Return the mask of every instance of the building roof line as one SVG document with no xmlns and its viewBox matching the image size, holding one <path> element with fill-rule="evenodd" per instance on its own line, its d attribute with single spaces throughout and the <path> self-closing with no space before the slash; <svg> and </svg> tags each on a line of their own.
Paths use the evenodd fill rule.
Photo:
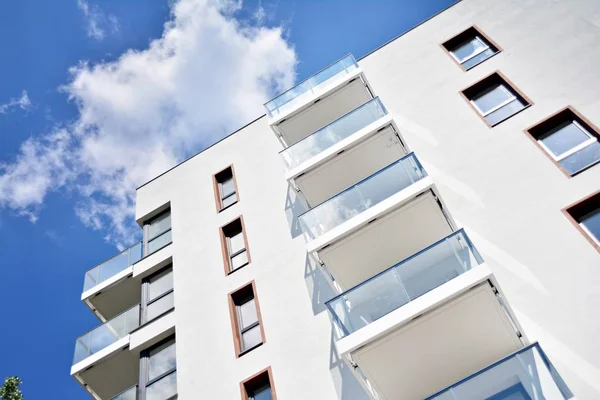
<svg viewBox="0 0 600 400">
<path fill-rule="evenodd" d="M 226 139 L 266 116 L 266 114 L 262 114 L 262 115 L 249 122 L 215 142 L 207 147 L 206 147 L 177 164 L 151 179 L 137 187 L 136 191 L 183 164 Z M 463 0 L 456 0 L 456 1 L 418 24 L 401 33 L 357 59 L 357 62 L 362 60 L 398 39 L 449 9 L 462 1 Z M 290 88 L 290 89 L 297 85 L 297 84 Z"/>
</svg>

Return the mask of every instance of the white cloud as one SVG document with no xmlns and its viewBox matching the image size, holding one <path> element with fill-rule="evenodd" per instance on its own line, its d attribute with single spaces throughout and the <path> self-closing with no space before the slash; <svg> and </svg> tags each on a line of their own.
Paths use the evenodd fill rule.
<svg viewBox="0 0 600 400">
<path fill-rule="evenodd" d="M 282 29 L 253 26 L 235 18 L 241 3 L 229 1 L 184 0 L 172 4 L 170 20 L 166 23 L 162 37 L 150 43 L 146 50 L 125 52 L 117 61 L 92 65 L 84 63 L 71 68 L 72 80 L 62 89 L 78 107 L 79 116 L 76 121 L 47 135 L 31 139 L 23 144 L 20 153 L 12 163 L 0 166 L 0 205 L 35 219 L 47 194 L 60 188 L 74 192 L 80 197 L 75 211 L 83 223 L 92 228 L 106 230 L 110 241 L 120 245 L 133 241 L 133 234 L 140 230 L 133 228 L 133 209 L 136 187 L 264 112 L 261 106 L 272 94 L 293 84 L 296 61 L 295 52 L 283 38 Z"/>
<path fill-rule="evenodd" d="M 77 0 L 77 4 L 85 18 L 87 26 L 87 34 L 88 36 L 97 40 L 101 40 L 105 38 L 107 29 L 108 30 L 113 33 L 118 31 L 118 19 L 113 15 L 106 16 L 97 5 L 90 5 L 87 0 Z"/>
<path fill-rule="evenodd" d="M 10 98 L 8 102 L 0 105 L 0 114 L 5 114 L 9 111 L 15 108 L 19 108 L 26 111 L 31 109 L 32 105 L 28 95 L 27 91 L 23 90 L 19 98 Z"/>
</svg>

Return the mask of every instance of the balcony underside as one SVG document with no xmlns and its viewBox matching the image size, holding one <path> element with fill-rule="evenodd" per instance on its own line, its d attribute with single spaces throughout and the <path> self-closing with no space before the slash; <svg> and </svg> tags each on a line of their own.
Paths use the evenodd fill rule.
<svg viewBox="0 0 600 400">
<path fill-rule="evenodd" d="M 117 352 L 113 355 L 74 375 L 74 376 L 85 389 L 96 394 L 101 400 L 109 400 L 114 396 L 134 385 L 138 382 L 139 372 L 139 354 L 132 353 L 127 348 Z"/>
<path fill-rule="evenodd" d="M 345 80 L 320 97 L 318 95 L 309 100 L 305 108 L 282 120 L 283 122 L 276 123 L 275 130 L 281 134 L 286 144 L 290 146 L 310 135 L 314 132 L 327 125 L 368 101 L 372 99 L 371 93 L 359 75 L 355 75 L 350 81 Z M 322 98 L 318 103 L 314 104 L 318 98 Z"/>
<path fill-rule="evenodd" d="M 350 139 L 347 146 L 335 149 L 336 153 L 331 154 L 327 159 L 320 162 L 314 161 L 313 168 L 293 178 L 294 185 L 302 192 L 310 206 L 317 205 L 333 196 L 403 157 L 406 153 L 399 139 L 390 124 L 383 131 L 377 132 L 379 126 L 375 125 L 373 131 L 359 132 L 359 136 Z"/>
<path fill-rule="evenodd" d="M 487 278 L 493 279 L 490 270 L 483 264 L 382 317 L 369 325 L 338 341 L 337 345 L 340 353 L 351 356 L 382 400 L 408 399 L 422 399 L 473 373 L 520 348 L 524 345 L 496 296 Z"/>
<path fill-rule="evenodd" d="M 404 203 L 400 197 L 396 202 L 391 202 L 385 214 L 381 216 L 374 222 L 368 223 L 353 233 L 318 251 L 318 256 L 335 279 L 338 285 L 345 290 L 357 285 L 400 261 L 450 234 L 453 230 L 428 185 L 421 196 L 404 199 Z M 411 186 L 418 186 L 423 181 L 419 181 Z M 349 224 L 354 221 L 350 220 L 344 224 Z"/>
</svg>

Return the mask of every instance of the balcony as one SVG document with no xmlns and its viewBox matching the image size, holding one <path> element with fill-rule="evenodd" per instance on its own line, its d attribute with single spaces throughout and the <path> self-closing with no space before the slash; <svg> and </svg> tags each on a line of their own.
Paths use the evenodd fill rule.
<svg viewBox="0 0 600 400">
<path fill-rule="evenodd" d="M 377 394 L 381 400 L 408 399 L 421 399 L 445 387 L 467 375 L 522 347 L 524 343 L 519 326 L 503 299 L 495 278 L 463 230 L 459 230 L 409 257 L 327 302 L 338 337 L 336 344 L 339 353 L 359 369 L 366 382 Z"/>
<path fill-rule="evenodd" d="M 512 354 L 430 397 L 426 400 L 458 400 L 489 399 L 499 400 L 503 399 L 520 400 L 565 400 L 575 398 L 537 342 Z"/>
<path fill-rule="evenodd" d="M 137 382 L 139 365 L 139 356 L 131 352 L 122 350 L 129 347 L 129 337 L 131 332 L 140 326 L 140 308 L 138 304 L 77 339 L 71 373 L 87 390 L 102 399 L 109 399 L 116 394 L 122 392 Z"/>
<path fill-rule="evenodd" d="M 298 217 L 298 221 L 307 241 L 307 250 L 316 254 L 342 289 L 350 288 L 378 273 L 392 264 L 408 256 L 451 233 L 453 228 L 436 193 L 435 187 L 416 157 L 411 153 Z"/>
<path fill-rule="evenodd" d="M 379 99 L 375 98 L 293 145 L 280 153 L 287 169 L 286 179 L 301 191 L 309 204 L 318 204 L 356 182 L 361 180 L 406 155 L 406 150 L 391 117 Z"/>
<path fill-rule="evenodd" d="M 270 124 L 275 132 L 279 134 L 287 146 L 291 145 L 356 108 L 373 97 L 361 69 L 356 62 L 352 55 L 348 55 L 270 101 L 265 104 Z M 315 108 L 311 106 L 318 104 Z"/>
</svg>

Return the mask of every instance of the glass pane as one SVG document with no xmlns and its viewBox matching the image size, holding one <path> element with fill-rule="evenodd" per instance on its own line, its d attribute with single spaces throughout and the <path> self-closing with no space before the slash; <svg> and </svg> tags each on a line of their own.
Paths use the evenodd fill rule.
<svg viewBox="0 0 600 400">
<path fill-rule="evenodd" d="M 379 172 L 371 178 L 360 183 L 356 186 L 362 197 L 365 203 L 366 208 L 369 208 L 392 196 L 396 193 L 409 186 L 415 181 L 418 180 L 414 174 L 414 170 L 409 162 L 399 162 Z"/>
<path fill-rule="evenodd" d="M 166 376 L 146 387 L 146 400 L 166 400 L 178 393 L 177 392 L 176 371 L 171 374 Z"/>
<path fill-rule="evenodd" d="M 265 386 L 258 389 L 252 392 L 249 396 L 249 400 L 272 400 L 272 394 L 271 389 L 269 385 L 265 385 Z"/>
<path fill-rule="evenodd" d="M 171 293 L 155 301 L 147 306 L 147 318 L 146 322 L 147 322 L 170 310 L 174 307 L 174 294 L 172 291 Z"/>
<path fill-rule="evenodd" d="M 461 63 L 467 58 L 487 47 L 487 45 L 476 36 L 467 42 L 462 44 L 452 51 L 452 52 Z"/>
<path fill-rule="evenodd" d="M 240 232 L 228 238 L 230 254 L 234 254 L 239 251 L 245 248 L 245 245 L 243 233 L 240 230 Z"/>
<path fill-rule="evenodd" d="M 582 218 L 581 225 L 583 225 L 590 234 L 595 237 L 596 240 L 600 242 L 600 208 L 592 213 Z"/>
<path fill-rule="evenodd" d="M 260 325 L 257 326 L 247 331 L 242 334 L 242 351 L 250 349 L 256 346 L 262 342 L 262 338 L 260 330 Z"/>
<path fill-rule="evenodd" d="M 153 350 L 150 355 L 148 361 L 148 382 L 163 374 L 175 368 L 176 366 L 176 348 L 175 343 L 170 343 L 160 348 Z"/>
<path fill-rule="evenodd" d="M 227 207 L 236 202 L 237 202 L 237 194 L 235 193 L 231 195 L 223 199 L 222 199 L 221 203 L 223 208 Z"/>
<path fill-rule="evenodd" d="M 254 299 L 253 298 L 241 305 L 237 306 L 239 322 L 240 322 L 240 328 L 242 330 L 258 321 L 256 306 Z"/>
<path fill-rule="evenodd" d="M 567 157 L 561 160 L 560 163 L 571 175 L 599 161 L 600 159 L 600 143 L 596 141 Z"/>
<path fill-rule="evenodd" d="M 173 274 L 172 269 L 158 276 L 152 278 L 148 285 L 148 296 L 149 300 L 151 300 L 172 289 L 173 289 Z"/>
<path fill-rule="evenodd" d="M 587 133 L 583 131 L 576 125 L 572 122 L 566 122 L 551 131 L 540 140 L 555 156 L 559 156 L 580 144 L 588 140 L 590 137 Z"/>
<path fill-rule="evenodd" d="M 171 217 L 170 212 L 165 214 L 164 214 L 156 219 L 149 223 L 148 234 L 148 240 L 149 240 L 157 236 L 161 233 L 171 228 Z"/>
<path fill-rule="evenodd" d="M 523 109 L 526 106 L 518 98 L 510 103 L 495 111 L 489 114 L 485 118 L 492 126 L 506 119 L 512 115 Z"/>
<path fill-rule="evenodd" d="M 160 249 L 171 242 L 172 241 L 171 236 L 171 232 L 173 232 L 169 230 L 169 231 L 164 233 L 160 236 L 157 237 L 148 243 L 148 254 L 150 254 Z"/>
<path fill-rule="evenodd" d="M 462 65 L 465 69 L 469 69 L 482 62 L 496 53 L 493 49 L 488 49 L 466 61 L 462 63 Z"/>
<path fill-rule="evenodd" d="M 137 387 L 135 386 L 122 393 L 111 399 L 112 400 L 137 400 Z"/>
<path fill-rule="evenodd" d="M 476 105 L 480 111 L 484 114 L 495 107 L 499 105 L 503 102 L 509 99 L 514 97 L 512 93 L 506 88 L 502 84 L 498 84 L 490 90 L 488 90 L 474 97 L 472 100 Z"/>
<path fill-rule="evenodd" d="M 235 188 L 233 178 L 231 177 L 226 180 L 220 183 L 221 190 L 221 194 L 222 198 L 226 197 L 231 194 L 235 192 Z"/>
<path fill-rule="evenodd" d="M 235 270 L 247 264 L 248 264 L 248 255 L 246 251 L 243 252 L 231 258 L 231 270 Z"/>
</svg>

